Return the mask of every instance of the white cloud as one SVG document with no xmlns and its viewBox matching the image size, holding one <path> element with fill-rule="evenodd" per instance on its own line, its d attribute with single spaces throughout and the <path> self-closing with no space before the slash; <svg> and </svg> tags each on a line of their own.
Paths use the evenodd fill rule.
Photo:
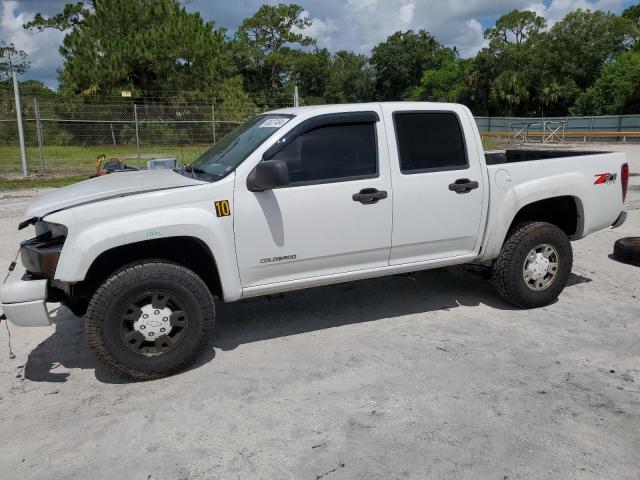
<svg viewBox="0 0 640 480">
<path fill-rule="evenodd" d="M 579 8 L 584 8 L 621 11 L 625 0 L 552 0 L 546 7 L 545 2 L 528 0 L 412 0 L 326 0 L 322 2 L 310 1 L 300 1 L 311 14 L 313 22 L 322 22 L 321 30 L 325 28 L 324 24 L 330 24 L 332 28 L 331 32 L 327 32 L 327 42 L 318 37 L 318 44 L 331 49 L 344 48 L 366 53 L 392 33 L 399 30 L 417 29 L 426 29 L 440 41 L 449 46 L 456 46 L 463 56 L 472 56 L 487 44 L 483 37 L 484 28 L 479 19 L 496 18 L 514 9 L 529 9 L 547 17 L 551 25 L 561 19 L 568 13 Z"/>
<path fill-rule="evenodd" d="M 415 5 L 411 3 L 404 5 L 400 8 L 399 13 L 400 19 L 402 23 L 406 24 L 410 24 L 413 18 L 415 7 Z"/>
<path fill-rule="evenodd" d="M 338 27 L 334 19 L 328 18 L 324 20 L 320 18 L 311 18 L 309 12 L 305 11 L 303 15 L 311 20 L 312 23 L 310 27 L 301 32 L 305 35 L 315 39 L 323 46 L 331 50 L 334 50 L 333 38 L 334 34 L 338 29 Z"/>
<path fill-rule="evenodd" d="M 58 48 L 64 36 L 62 32 L 55 30 L 49 30 L 39 33 L 34 33 L 24 30 L 22 25 L 32 19 L 35 13 L 24 9 L 25 3 L 4 0 L 0 12 L 0 39 L 8 43 L 13 43 L 18 50 L 23 50 L 28 54 L 28 59 L 31 63 L 31 68 L 26 77 L 43 79 L 49 85 L 56 86 L 56 70 L 61 62 Z"/>
</svg>

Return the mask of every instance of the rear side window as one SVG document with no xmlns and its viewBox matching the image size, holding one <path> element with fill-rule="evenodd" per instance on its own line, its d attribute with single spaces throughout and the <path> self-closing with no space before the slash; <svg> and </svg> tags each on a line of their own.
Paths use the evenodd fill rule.
<svg viewBox="0 0 640 480">
<path fill-rule="evenodd" d="M 458 118 L 454 113 L 440 112 L 400 112 L 394 114 L 394 123 L 397 137 L 400 161 L 400 168 L 402 173 L 409 174 L 445 170 L 454 170 L 468 168 L 464 139 Z"/>
<path fill-rule="evenodd" d="M 374 177 L 378 174 L 376 137 L 374 123 L 354 123 L 322 126 L 309 131 L 295 138 L 291 143 L 276 154 L 273 158 L 287 162 L 291 185 L 302 184 L 324 183 Z"/>
</svg>

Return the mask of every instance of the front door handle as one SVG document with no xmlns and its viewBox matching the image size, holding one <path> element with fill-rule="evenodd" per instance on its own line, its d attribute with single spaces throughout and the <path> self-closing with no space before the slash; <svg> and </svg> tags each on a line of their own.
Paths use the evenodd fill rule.
<svg viewBox="0 0 640 480">
<path fill-rule="evenodd" d="M 457 179 L 454 183 L 449 184 L 449 190 L 455 192 L 459 194 L 466 193 L 470 192 L 470 191 L 479 187 L 479 183 L 476 181 L 472 181 L 466 178 Z"/>
<path fill-rule="evenodd" d="M 380 191 L 375 188 L 365 188 L 359 192 L 352 195 L 352 199 L 366 205 L 371 204 L 376 204 L 379 200 L 387 198 L 387 191 Z"/>
</svg>

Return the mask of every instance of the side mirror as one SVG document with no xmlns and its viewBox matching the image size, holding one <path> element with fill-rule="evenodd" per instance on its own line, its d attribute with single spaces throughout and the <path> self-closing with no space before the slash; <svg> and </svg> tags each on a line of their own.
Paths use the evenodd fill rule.
<svg viewBox="0 0 640 480">
<path fill-rule="evenodd" d="M 247 188 L 253 192 L 259 192 L 289 185 L 289 174 L 287 164 L 281 160 L 267 160 L 259 162 L 247 177 Z"/>
</svg>

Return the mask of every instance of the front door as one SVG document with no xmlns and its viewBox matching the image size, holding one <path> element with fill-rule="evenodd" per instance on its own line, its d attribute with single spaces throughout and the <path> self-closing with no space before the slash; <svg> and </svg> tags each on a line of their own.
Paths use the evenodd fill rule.
<svg viewBox="0 0 640 480">
<path fill-rule="evenodd" d="M 290 178 L 290 186 L 262 192 L 252 192 L 247 189 L 246 178 L 237 178 L 235 197 L 235 226 L 236 248 L 242 284 L 244 288 L 387 266 L 391 242 L 392 195 L 385 134 L 376 111 L 374 116 L 343 116 L 338 119 L 327 114 L 326 125 L 314 118 L 308 129 L 299 128 L 299 136 L 287 140 L 287 145 L 272 158 L 287 162 Z"/>
</svg>

